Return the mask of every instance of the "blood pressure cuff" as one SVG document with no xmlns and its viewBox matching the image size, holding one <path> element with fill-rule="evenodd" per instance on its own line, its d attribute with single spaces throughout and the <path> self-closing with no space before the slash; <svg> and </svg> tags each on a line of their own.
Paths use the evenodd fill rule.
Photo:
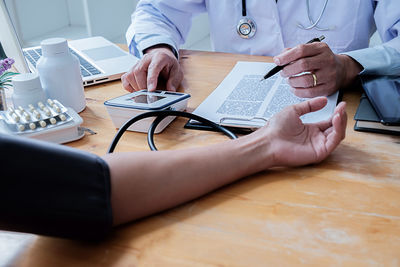
<svg viewBox="0 0 400 267">
<path fill-rule="evenodd" d="M 112 213 L 110 199 L 110 175 L 108 165 L 98 156 L 67 147 L 21 137 L 0 135 L 0 229 L 85 240 L 98 240 L 104 238 L 111 229 L 112 225 Z"/>
</svg>

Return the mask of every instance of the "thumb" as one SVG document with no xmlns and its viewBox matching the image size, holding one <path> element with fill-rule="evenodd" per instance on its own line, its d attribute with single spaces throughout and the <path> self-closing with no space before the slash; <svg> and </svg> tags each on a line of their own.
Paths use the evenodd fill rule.
<svg viewBox="0 0 400 267">
<path fill-rule="evenodd" d="M 307 113 L 314 112 L 319 110 L 326 106 L 327 102 L 327 98 L 325 97 L 318 97 L 311 99 L 294 105 L 293 107 L 295 111 L 298 116 L 301 116 Z"/>
</svg>

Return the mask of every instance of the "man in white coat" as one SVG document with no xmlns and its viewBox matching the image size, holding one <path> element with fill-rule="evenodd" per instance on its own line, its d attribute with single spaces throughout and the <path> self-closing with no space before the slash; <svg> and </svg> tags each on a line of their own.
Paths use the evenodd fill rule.
<svg viewBox="0 0 400 267">
<path fill-rule="evenodd" d="M 301 97 L 312 97 L 320 95 L 328 95 L 352 83 L 359 74 L 400 75 L 400 2 L 396 0 L 284 0 L 215 0 L 140 0 L 132 17 L 132 23 L 127 32 L 127 38 L 131 53 L 143 58 L 131 70 L 122 77 L 123 86 L 129 91 L 144 89 L 155 90 L 159 75 L 166 80 L 166 89 L 174 92 L 184 78 L 177 59 L 179 47 L 184 43 L 190 29 L 192 16 L 208 11 L 212 46 L 215 51 L 256 55 L 274 56 L 274 62 L 278 65 L 287 65 L 280 74 L 288 79 L 289 83 L 294 89 L 294 93 Z M 368 47 L 370 38 L 376 29 L 384 43 L 375 47 Z M 323 34 L 327 38 L 321 43 L 304 44 L 308 41 Z M 303 72 L 310 73 L 305 75 L 296 75 Z"/>
</svg>

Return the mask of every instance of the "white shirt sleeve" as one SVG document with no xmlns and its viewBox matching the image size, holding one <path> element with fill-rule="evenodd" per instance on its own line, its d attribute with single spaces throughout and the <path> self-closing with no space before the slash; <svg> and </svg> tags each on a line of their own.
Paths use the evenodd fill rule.
<svg viewBox="0 0 400 267">
<path fill-rule="evenodd" d="M 400 75 L 400 9 L 398 0 L 381 0 L 376 2 L 376 6 L 374 14 L 375 23 L 376 23 L 377 30 L 383 42 L 382 45 L 343 53 L 350 56 L 361 64 L 364 69 L 360 74 L 392 75 Z"/>
<path fill-rule="evenodd" d="M 188 0 L 184 1 L 168 0 L 141 0 L 138 4 L 135 11 L 132 15 L 132 22 L 127 32 L 126 37 L 131 53 L 141 58 L 144 49 L 162 43 L 171 46 L 176 52 L 185 41 L 190 29 L 193 16 L 206 11 L 204 0 Z"/>
</svg>

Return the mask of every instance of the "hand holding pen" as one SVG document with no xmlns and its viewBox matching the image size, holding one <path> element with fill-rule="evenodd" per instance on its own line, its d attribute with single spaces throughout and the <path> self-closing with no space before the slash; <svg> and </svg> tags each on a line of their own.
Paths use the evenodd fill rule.
<svg viewBox="0 0 400 267">
<path fill-rule="evenodd" d="M 300 97 L 304 97 L 327 96 L 337 91 L 340 87 L 344 87 L 351 83 L 357 75 L 363 69 L 360 65 L 350 57 L 345 55 L 334 54 L 327 44 L 318 40 L 323 40 L 322 36 L 311 40 L 306 44 L 302 44 L 285 51 L 274 57 L 274 61 L 279 67 L 281 71 L 281 76 L 288 78 L 288 82 L 294 90 L 293 93 Z"/>
<path fill-rule="evenodd" d="M 263 79 L 266 79 L 274 75 L 280 71 L 285 67 L 291 63 L 283 64 L 285 65 L 280 65 L 277 63 L 276 62 L 277 66 L 270 70 L 269 72 L 264 75 Z M 307 42 L 306 44 L 308 44 L 316 42 L 320 42 L 325 39 L 325 35 L 324 37 L 323 35 L 318 38 L 314 38 Z"/>
</svg>

